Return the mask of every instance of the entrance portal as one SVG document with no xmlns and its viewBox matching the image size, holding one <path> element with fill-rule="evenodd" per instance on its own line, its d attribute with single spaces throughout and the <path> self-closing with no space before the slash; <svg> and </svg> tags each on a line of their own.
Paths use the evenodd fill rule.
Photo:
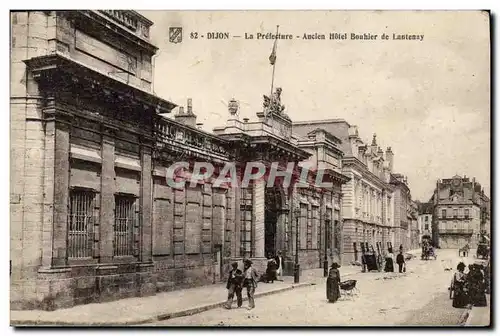
<svg viewBox="0 0 500 336">
<path fill-rule="evenodd" d="M 280 210 L 282 206 L 282 198 L 281 191 L 277 188 L 267 188 L 265 194 L 265 257 L 268 257 L 270 255 L 274 257 L 277 251 L 277 235 L 278 215 Z"/>
</svg>

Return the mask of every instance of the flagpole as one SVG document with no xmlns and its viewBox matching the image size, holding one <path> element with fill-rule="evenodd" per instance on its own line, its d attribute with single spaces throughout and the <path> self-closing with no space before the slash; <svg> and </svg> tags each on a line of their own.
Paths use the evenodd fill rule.
<svg viewBox="0 0 500 336">
<path fill-rule="evenodd" d="M 273 64 L 272 77 L 270 95 L 270 107 L 272 106 L 273 98 L 273 94 L 274 78 L 275 74 L 276 58 Z M 278 39 L 279 25 L 277 25 L 277 28 L 275 40 L 274 52 L 276 52 Z M 267 118 L 270 111 L 268 109 L 268 113 L 266 113 L 266 121 L 267 123 Z"/>
</svg>

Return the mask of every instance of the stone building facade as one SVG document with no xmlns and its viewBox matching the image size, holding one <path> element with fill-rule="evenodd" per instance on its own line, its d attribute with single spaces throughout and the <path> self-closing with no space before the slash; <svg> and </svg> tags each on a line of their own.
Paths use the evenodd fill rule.
<svg viewBox="0 0 500 336">
<path fill-rule="evenodd" d="M 390 182 L 394 187 L 394 213 L 395 227 L 394 225 L 395 233 L 395 242 L 394 242 L 398 249 L 402 244 L 404 252 L 413 248 L 412 239 L 412 228 L 416 226 L 416 215 L 414 212 L 413 204 L 411 196 L 411 192 L 406 177 L 401 174 L 395 173 L 390 176 Z"/>
<path fill-rule="evenodd" d="M 417 202 L 418 210 L 418 216 L 419 238 L 419 243 L 422 243 L 423 239 L 430 241 L 432 241 L 432 224 L 433 208 L 433 204 L 429 202 L 425 203 Z"/>
<path fill-rule="evenodd" d="M 438 180 L 434 194 L 431 200 L 434 206 L 433 223 L 433 239 L 440 248 L 459 248 L 468 243 L 474 249 L 480 240 L 482 234 L 486 234 L 489 226 L 489 220 L 490 216 L 489 209 L 489 198 L 484 194 L 484 190 L 474 177 L 471 181 L 467 176 L 462 177 L 457 175 L 451 178 Z"/>
<path fill-rule="evenodd" d="M 326 120 L 295 122 L 293 126 L 303 128 L 305 132 L 320 127 L 339 138 L 344 156 L 342 162 L 342 173 L 351 179 L 342 185 L 343 249 L 343 263 L 348 264 L 355 260 L 360 262 L 363 249 L 372 247 L 376 251 L 383 253 L 394 244 L 394 207 L 393 188 L 389 183 L 389 178 L 393 166 L 394 154 L 389 146 L 385 153 L 377 144 L 375 134 L 370 145 L 365 144 L 359 136 L 357 126 L 352 126 L 343 119 Z"/>
<path fill-rule="evenodd" d="M 218 282 L 231 261 L 252 258 L 259 271 L 263 270 L 267 254 L 282 250 L 285 256 L 287 274 L 291 272 L 297 244 L 301 268 L 319 268 L 327 250 L 329 260 L 342 257 L 342 212 L 345 208 L 341 192 L 343 184 L 349 180 L 342 171 L 342 147 L 339 139 L 325 131 L 313 129 L 302 136 L 297 136 L 291 121 L 281 108 L 275 111 L 270 105 L 258 113 L 256 122 L 240 121 L 235 103 L 230 104 L 227 124 L 209 133 L 196 128 L 196 115 L 190 100 L 180 108 L 173 119 L 165 118 L 177 105 L 152 94 L 152 57 L 158 50 L 149 40 L 150 21 L 133 11 L 27 11 L 11 13 L 12 35 L 11 56 L 11 309 L 54 309 L 92 302 L 100 302 L 135 296 L 153 295 L 157 292 Z M 318 168 L 307 176 L 307 184 L 278 184 L 271 189 L 263 180 L 257 180 L 245 189 L 229 184 L 215 185 L 213 178 L 193 179 L 193 163 L 211 162 L 220 176 L 231 162 L 240 174 L 251 162 L 261 162 L 268 167 L 277 162 L 281 172 L 292 162 L 295 177 L 303 171 L 297 164 L 305 160 Z M 167 169 L 179 161 L 189 162 L 187 169 L 176 172 L 175 179 L 190 183 L 180 187 L 167 184 Z M 330 187 L 317 186 L 316 179 L 319 174 L 332 183 Z M 295 218 L 293 208 L 301 209 L 299 218 Z"/>
</svg>

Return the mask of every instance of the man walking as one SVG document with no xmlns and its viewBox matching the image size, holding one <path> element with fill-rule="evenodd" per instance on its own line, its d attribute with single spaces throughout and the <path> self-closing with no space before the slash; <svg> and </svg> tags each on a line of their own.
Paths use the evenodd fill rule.
<svg viewBox="0 0 500 336">
<path fill-rule="evenodd" d="M 252 266 L 252 261 L 245 258 L 244 263 L 244 280 L 243 287 L 247 287 L 247 293 L 249 304 L 248 310 L 252 310 L 255 306 L 254 297 L 256 286 L 257 288 L 258 275 L 256 271 Z"/>
<path fill-rule="evenodd" d="M 231 309 L 232 304 L 234 296 L 236 293 L 237 300 L 237 304 L 238 308 L 242 306 L 242 296 L 243 276 L 243 272 L 238 269 L 238 263 L 233 261 L 232 265 L 232 269 L 229 274 L 226 288 L 228 289 L 228 299 L 225 305 L 225 309 Z"/>
<path fill-rule="evenodd" d="M 398 264 L 399 268 L 399 273 L 402 273 L 406 271 L 405 267 L 404 266 L 405 262 L 403 252 L 401 249 L 400 251 L 396 258 L 396 263 Z"/>
</svg>

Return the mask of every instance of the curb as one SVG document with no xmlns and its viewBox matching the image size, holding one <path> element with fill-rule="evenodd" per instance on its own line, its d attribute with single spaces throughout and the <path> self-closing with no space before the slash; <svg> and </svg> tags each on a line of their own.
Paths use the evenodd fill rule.
<svg viewBox="0 0 500 336">
<path fill-rule="evenodd" d="M 462 326 L 466 326 L 471 316 L 472 306 L 470 305 L 468 305 L 466 310 L 462 314 L 459 320 L 459 325 Z"/>
<path fill-rule="evenodd" d="M 196 314 L 223 306 L 226 302 L 226 300 L 215 303 L 204 305 L 175 312 L 167 313 L 160 313 L 152 317 L 120 322 L 89 322 L 79 323 L 60 321 L 21 320 L 11 320 L 9 325 L 17 328 L 33 326 L 124 326 L 137 325 L 157 322 L 179 317 L 188 316 Z M 262 297 L 279 293 L 303 287 L 315 285 L 317 283 L 312 282 L 308 282 L 265 292 L 255 294 L 254 298 Z M 247 297 L 243 298 L 243 302 L 249 301 Z"/>
</svg>

